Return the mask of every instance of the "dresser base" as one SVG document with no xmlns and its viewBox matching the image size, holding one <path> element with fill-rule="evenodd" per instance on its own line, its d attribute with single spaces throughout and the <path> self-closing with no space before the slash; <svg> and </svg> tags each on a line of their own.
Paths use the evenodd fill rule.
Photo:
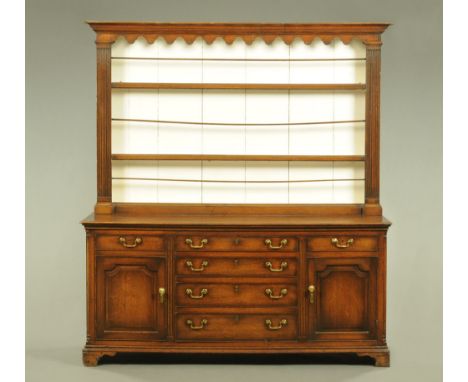
<svg viewBox="0 0 468 382">
<path fill-rule="evenodd" d="M 378 367 L 390 367 L 390 353 L 387 346 L 369 347 L 340 348 L 300 347 L 296 346 L 286 347 L 257 346 L 231 347 L 211 344 L 206 347 L 183 345 L 178 345 L 174 346 L 144 346 L 138 347 L 134 346 L 130 347 L 118 346 L 105 346 L 87 345 L 83 350 L 83 364 L 86 366 L 97 366 L 101 358 L 105 356 L 113 357 L 119 353 L 136 354 L 140 353 L 167 354 L 200 354 L 217 356 L 221 354 L 246 355 L 252 354 L 259 355 L 286 354 L 292 355 L 296 354 L 325 355 L 355 355 L 359 357 L 368 357 L 374 359 L 374 365 Z"/>
<path fill-rule="evenodd" d="M 299 221 L 287 219 L 266 218 L 256 225 L 230 217 L 216 216 L 199 217 L 196 221 L 184 216 L 142 218 L 115 214 L 85 221 L 87 240 L 87 341 L 83 353 L 83 363 L 88 366 L 96 366 L 102 357 L 136 353 L 172 354 L 176 356 L 195 354 L 214 356 L 229 355 L 315 355 L 323 359 L 327 354 L 334 355 L 330 360 L 346 355 L 372 358 L 376 366 L 389 366 L 389 352 L 386 344 L 385 323 L 386 267 L 386 233 L 390 223 L 381 217 L 347 217 Z"/>
</svg>

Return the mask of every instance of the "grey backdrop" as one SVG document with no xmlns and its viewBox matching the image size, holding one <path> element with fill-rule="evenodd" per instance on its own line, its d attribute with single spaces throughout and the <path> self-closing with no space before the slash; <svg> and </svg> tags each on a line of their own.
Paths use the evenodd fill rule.
<svg viewBox="0 0 468 382">
<path fill-rule="evenodd" d="M 26 287 L 27 381 L 36 381 L 162 381 L 189 380 L 194 382 L 224 380 L 287 381 L 440 381 L 442 377 L 442 254 L 441 232 L 442 118 L 442 0 L 290 0 L 286 1 L 246 0 L 229 1 L 159 0 L 130 1 L 120 0 L 28 0 L 26 19 L 26 98 L 27 250 Z M 393 222 L 388 239 L 388 323 L 387 336 L 391 352 L 391 368 L 337 365 L 107 365 L 96 368 L 81 367 L 81 348 L 85 340 L 85 234 L 78 222 L 92 211 L 95 200 L 96 179 L 95 128 L 95 58 L 94 35 L 84 21 L 88 19 L 102 20 L 165 21 L 312 22 L 350 22 L 369 21 L 394 23 L 384 34 L 382 78 L 381 191 L 384 214 Z"/>
</svg>

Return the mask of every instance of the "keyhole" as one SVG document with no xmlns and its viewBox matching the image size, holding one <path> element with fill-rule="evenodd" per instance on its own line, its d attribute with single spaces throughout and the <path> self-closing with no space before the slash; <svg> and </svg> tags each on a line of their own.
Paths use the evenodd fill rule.
<svg viewBox="0 0 468 382">
<path fill-rule="evenodd" d="M 237 267 L 239 264 L 239 260 L 238 259 L 234 259 L 234 263 Z"/>
<path fill-rule="evenodd" d="M 240 239 L 239 238 L 235 238 L 234 240 L 234 244 L 237 245 L 241 244 L 240 243 Z"/>
<path fill-rule="evenodd" d="M 235 293 L 239 293 L 239 285 L 234 285 L 234 289 Z"/>
</svg>

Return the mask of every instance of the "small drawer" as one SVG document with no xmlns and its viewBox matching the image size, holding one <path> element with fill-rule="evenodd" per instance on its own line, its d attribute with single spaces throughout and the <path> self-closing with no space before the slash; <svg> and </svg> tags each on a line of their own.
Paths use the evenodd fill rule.
<svg viewBox="0 0 468 382">
<path fill-rule="evenodd" d="M 101 251 L 114 250 L 155 251 L 164 251 L 165 247 L 165 241 L 163 237 L 145 234 L 145 235 L 131 232 L 133 233 L 124 233 L 116 235 L 97 234 L 96 239 L 96 249 Z"/>
<path fill-rule="evenodd" d="M 295 338 L 297 333 L 297 319 L 295 315 L 289 314 L 216 314 L 203 314 L 197 313 L 189 314 L 177 314 L 176 321 L 177 339 L 182 340 L 224 340 L 228 339 L 235 340 L 283 340 Z"/>
<path fill-rule="evenodd" d="M 298 251 L 298 238 L 269 236 L 261 237 L 242 237 L 236 236 L 228 237 L 206 236 L 198 236 L 186 235 L 177 237 L 175 247 L 177 251 L 237 251 L 241 252 L 251 251 L 292 252 Z"/>
<path fill-rule="evenodd" d="M 378 237 L 347 235 L 338 234 L 337 235 L 309 238 L 307 245 L 308 251 L 314 251 L 318 252 L 323 251 L 378 251 Z"/>
<path fill-rule="evenodd" d="M 210 254 L 208 255 L 176 257 L 176 275 L 209 275 L 232 276 L 247 276 L 251 275 L 258 276 L 294 276 L 297 272 L 297 258 L 289 256 L 239 257 L 233 256 L 218 256 Z"/>
<path fill-rule="evenodd" d="M 232 283 L 228 284 L 224 283 L 210 283 L 209 280 L 199 280 L 195 283 L 178 283 L 176 286 L 176 306 L 269 306 L 267 307 L 296 305 L 297 301 L 296 285 L 283 283 L 282 284 L 264 283 L 265 284 Z"/>
</svg>

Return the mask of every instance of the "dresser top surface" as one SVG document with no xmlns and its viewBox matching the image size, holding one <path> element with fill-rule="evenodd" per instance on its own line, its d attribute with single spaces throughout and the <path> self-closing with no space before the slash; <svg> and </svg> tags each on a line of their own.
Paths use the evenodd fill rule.
<svg viewBox="0 0 468 382">
<path fill-rule="evenodd" d="M 245 228 L 254 227 L 277 228 L 347 228 L 351 227 L 362 228 L 388 228 L 392 223 L 382 216 L 320 216 L 266 215 L 261 216 L 257 215 L 248 216 L 244 215 L 199 214 L 199 215 L 166 214 L 156 215 L 135 215 L 116 213 L 99 215 L 91 214 L 81 222 L 86 227 L 112 226 L 119 227 L 184 227 L 188 228 L 211 227 L 234 227 Z"/>
</svg>

